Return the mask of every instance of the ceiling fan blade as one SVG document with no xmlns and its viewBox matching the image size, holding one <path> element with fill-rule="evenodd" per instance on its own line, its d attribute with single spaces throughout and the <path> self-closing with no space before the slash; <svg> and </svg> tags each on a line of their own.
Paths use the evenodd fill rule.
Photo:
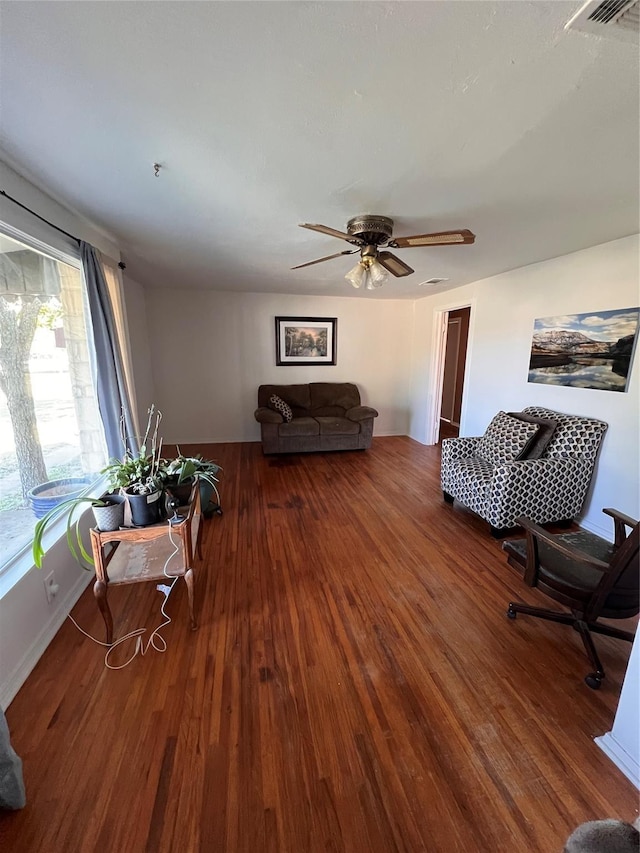
<svg viewBox="0 0 640 853">
<path fill-rule="evenodd" d="M 389 244 L 394 248 L 404 248 L 437 245 L 471 244 L 475 242 L 475 235 L 468 229 L 461 230 L 441 232 L 405 237 L 394 238 Z"/>
<path fill-rule="evenodd" d="M 415 271 L 398 257 L 392 253 L 387 251 L 378 252 L 377 260 L 383 267 L 397 277 L 403 277 L 411 274 Z"/>
<path fill-rule="evenodd" d="M 353 241 L 353 237 L 347 233 L 319 224 L 313 224 L 303 223 L 298 226 L 319 232 L 327 235 L 332 236 L 349 241 Z"/>
<path fill-rule="evenodd" d="M 353 250 L 347 250 L 317 259 L 313 261 L 298 265 L 291 268 L 292 270 L 301 268 L 309 266 L 329 260 L 335 258 L 345 255 L 353 254 L 359 250 L 355 249 Z"/>
</svg>

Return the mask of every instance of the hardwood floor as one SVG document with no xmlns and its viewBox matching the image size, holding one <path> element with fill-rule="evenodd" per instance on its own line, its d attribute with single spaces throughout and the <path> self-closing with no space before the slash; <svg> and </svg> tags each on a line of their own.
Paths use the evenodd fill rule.
<svg viewBox="0 0 640 853">
<path fill-rule="evenodd" d="M 582 682 L 589 665 L 576 632 L 526 617 L 510 622 L 504 614 L 510 598 L 539 604 L 545 597 L 524 587 L 484 523 L 460 507 L 443 504 L 439 484 L 439 447 L 424 447 L 405 437 L 375 438 L 370 451 L 263 458 L 259 443 L 198 447 L 224 466 L 223 515 L 205 522 L 202 563 L 196 564 L 197 633 L 189 631 L 186 590 L 181 582 L 170 596 L 166 654 L 150 652 L 121 671 L 106 670 L 102 651 L 67 620 L 7 712 L 14 746 L 23 759 L 29 805 L 22 812 L 0 815 L 0 848 L 7 851 L 135 853 L 144 851 L 306 853 L 310 851 L 468 853 L 559 850 L 576 824 L 599 817 L 636 818 L 637 791 L 593 743 L 593 737 L 610 730 L 630 646 L 597 636 L 607 678 L 601 692 L 592 691 Z M 150 583 L 110 590 L 116 637 L 142 625 L 157 626 L 162 598 Z M 104 626 L 89 587 L 72 613 L 85 629 L 103 640 Z"/>
</svg>

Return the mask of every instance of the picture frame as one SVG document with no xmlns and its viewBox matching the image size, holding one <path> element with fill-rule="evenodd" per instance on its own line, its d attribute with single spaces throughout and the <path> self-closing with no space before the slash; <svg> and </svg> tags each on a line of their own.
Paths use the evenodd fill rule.
<svg viewBox="0 0 640 853">
<path fill-rule="evenodd" d="M 326 365 L 335 366 L 337 362 L 337 318 L 282 316 L 275 318 L 276 366 Z"/>
<path fill-rule="evenodd" d="M 628 390 L 630 373 L 638 338 L 638 331 L 640 323 L 640 307 L 613 309 L 540 318 L 535 318 L 527 382 L 624 393 Z"/>
</svg>

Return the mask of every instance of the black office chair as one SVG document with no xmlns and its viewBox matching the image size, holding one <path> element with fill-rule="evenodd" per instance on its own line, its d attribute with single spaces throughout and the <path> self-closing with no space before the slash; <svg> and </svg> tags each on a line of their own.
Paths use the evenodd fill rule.
<svg viewBox="0 0 640 853">
<path fill-rule="evenodd" d="M 635 634 L 597 622 L 599 618 L 624 619 L 640 613 L 640 578 L 639 555 L 640 527 L 638 522 L 614 509 L 607 508 L 602 511 L 612 517 L 615 525 L 615 540 L 613 544 L 584 530 L 562 534 L 551 534 L 527 518 L 518 518 L 516 522 L 526 530 L 526 539 L 504 541 L 503 546 L 511 565 L 524 571 L 524 582 L 569 608 L 569 613 L 550 610 L 513 602 L 509 603 L 507 616 L 512 619 L 521 613 L 573 626 L 580 634 L 594 671 L 584 678 L 590 688 L 599 689 L 605 675 L 590 632 L 598 633 L 632 642 Z"/>
</svg>

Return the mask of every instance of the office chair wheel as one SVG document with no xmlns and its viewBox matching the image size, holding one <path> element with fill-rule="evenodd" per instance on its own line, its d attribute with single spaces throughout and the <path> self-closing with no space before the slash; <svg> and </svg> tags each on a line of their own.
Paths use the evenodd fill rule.
<svg viewBox="0 0 640 853">
<path fill-rule="evenodd" d="M 592 689 L 597 690 L 601 688 L 603 676 L 597 672 L 593 672 L 588 674 L 584 679 L 586 684 Z"/>
<path fill-rule="evenodd" d="M 506 614 L 509 619 L 515 620 L 517 616 L 517 612 L 513 609 L 513 605 L 511 604 L 510 603 L 507 611 Z"/>
</svg>

